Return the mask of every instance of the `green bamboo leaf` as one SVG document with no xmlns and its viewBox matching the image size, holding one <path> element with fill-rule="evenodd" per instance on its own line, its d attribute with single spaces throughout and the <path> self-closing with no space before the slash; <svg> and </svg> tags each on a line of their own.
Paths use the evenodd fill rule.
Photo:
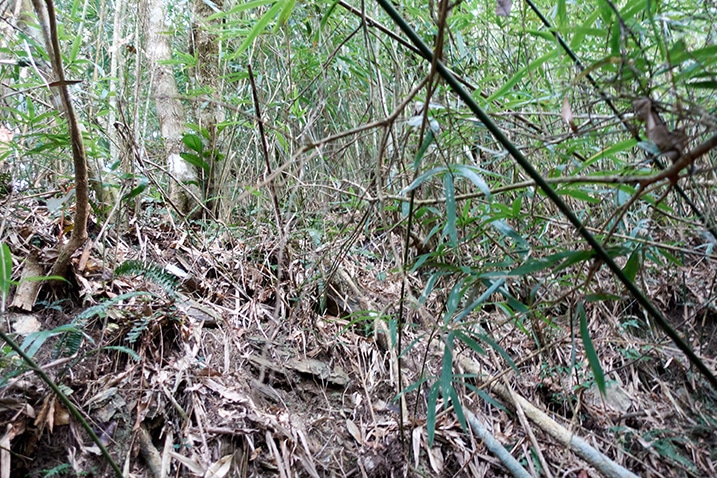
<svg viewBox="0 0 717 478">
<path fill-rule="evenodd" d="M 448 397 L 450 397 L 451 402 L 453 406 L 454 411 L 463 430 L 467 430 L 467 421 L 463 411 L 461 402 L 455 389 L 452 385 L 448 392 Z"/>
<path fill-rule="evenodd" d="M 464 294 L 463 289 L 464 279 L 460 279 L 452 288 L 450 292 L 447 300 L 445 306 L 444 319 L 444 323 L 449 323 L 454 314 L 457 309 Z"/>
<path fill-rule="evenodd" d="M 429 170 L 420 175 L 415 179 L 405 188 L 399 193 L 403 195 L 415 189 L 422 184 L 433 177 L 448 170 L 448 168 L 444 167 L 437 167 Z"/>
<path fill-rule="evenodd" d="M 282 1 L 277 2 L 262 16 L 249 33 L 247 37 L 233 54 L 229 55 L 228 60 L 230 61 L 234 60 L 248 48 L 261 33 L 263 33 L 269 23 L 276 18 L 284 5 Z"/>
<path fill-rule="evenodd" d="M 461 330 L 457 330 L 455 333 L 456 337 L 457 338 L 464 343 L 478 354 L 485 355 L 485 350 L 471 337 L 465 333 Z"/>
<path fill-rule="evenodd" d="M 453 175 L 449 173 L 444 175 L 444 184 L 446 204 L 446 223 L 442 234 L 449 236 L 449 243 L 452 247 L 456 247 L 458 242 L 456 226 L 456 211 L 455 190 L 453 180 Z"/>
<path fill-rule="evenodd" d="M 500 279 L 493 281 L 488 280 L 487 282 L 492 284 L 485 291 L 458 315 L 455 317 L 454 322 L 459 322 L 463 321 L 463 319 L 480 305 L 481 305 L 489 299 L 494 292 L 495 292 L 505 284 L 505 278 L 500 278 Z"/>
<path fill-rule="evenodd" d="M 273 32 L 276 32 L 279 27 L 283 26 L 293 11 L 297 0 L 289 0 L 285 2 L 285 3 L 279 14 L 276 26 Z"/>
<path fill-rule="evenodd" d="M 102 349 L 109 350 L 114 350 L 125 353 L 130 356 L 133 360 L 138 361 L 140 360 L 140 356 L 132 349 L 128 347 L 124 346 L 106 346 Z"/>
<path fill-rule="evenodd" d="M 596 162 L 601 159 L 608 158 L 612 157 L 618 153 L 629 150 L 635 147 L 638 143 L 636 139 L 632 138 L 612 145 L 604 150 L 599 152 L 591 157 L 583 163 L 583 167 L 586 168 L 590 166 Z"/>
<path fill-rule="evenodd" d="M 557 190 L 559 194 L 568 196 L 588 203 L 597 204 L 601 203 L 604 199 L 594 197 L 585 191 L 582 190 L 575 187 L 564 187 Z"/>
<path fill-rule="evenodd" d="M 418 170 L 422 159 L 429 147 L 433 142 L 435 138 L 433 132 L 433 130 L 429 128 L 426 133 L 423 141 L 418 151 L 414 160 L 414 170 Z"/>
<path fill-rule="evenodd" d="M 221 19 L 237 13 L 270 4 L 274 3 L 277 0 L 256 0 L 244 3 L 241 3 L 227 12 L 222 12 L 214 14 L 208 17 L 207 20 L 210 21 L 217 19 Z"/>
<path fill-rule="evenodd" d="M 559 55 L 560 50 L 555 49 L 538 58 L 525 67 L 522 68 L 509 79 L 504 85 L 483 101 L 488 104 L 500 98 L 513 88 L 518 82 L 520 82 L 527 73 L 536 69 L 541 65 L 551 59 Z"/>
<path fill-rule="evenodd" d="M 641 265 L 642 249 L 637 247 L 631 254 L 622 270 L 628 278 L 632 281 L 634 281 L 638 271 L 639 271 Z"/>
<path fill-rule="evenodd" d="M 452 388 L 453 376 L 453 356 L 452 352 L 453 348 L 453 344 L 454 332 L 449 332 L 446 336 L 443 356 L 441 368 L 441 374 L 439 379 L 441 392 L 444 398 L 448 396 L 448 392 Z"/>
<path fill-rule="evenodd" d="M 546 257 L 538 258 L 531 258 L 523 264 L 515 269 L 509 272 L 509 276 L 520 276 L 531 275 L 543 270 L 550 268 L 556 265 L 567 257 L 575 253 L 574 251 L 566 251 L 558 253 Z"/>
<path fill-rule="evenodd" d="M 605 395 L 605 379 L 603 371 L 588 329 L 586 315 L 583 303 L 581 300 L 577 305 L 577 311 L 580 321 L 580 331 L 586 355 L 598 388 L 603 396 Z"/>
<path fill-rule="evenodd" d="M 703 80 L 701 81 L 691 81 L 687 84 L 692 88 L 707 89 L 717 89 L 717 81 L 713 80 Z M 717 72 L 710 72 L 709 75 L 717 78 Z"/>
<path fill-rule="evenodd" d="M 435 382 L 430 388 L 428 393 L 427 402 L 426 423 L 429 446 L 432 446 L 434 441 L 437 411 L 437 402 L 439 391 L 439 382 Z"/>
<path fill-rule="evenodd" d="M 555 40 L 555 36 L 551 32 L 543 30 L 528 30 L 527 33 L 534 36 L 550 42 L 554 42 Z"/>
<path fill-rule="evenodd" d="M 321 19 L 319 29 L 318 29 L 316 38 L 314 40 L 315 44 L 318 40 L 318 36 L 319 32 L 324 30 L 328 21 L 335 9 L 340 0 L 333 0 L 333 1 Z"/>
<path fill-rule="evenodd" d="M 471 181 L 486 197 L 489 201 L 491 198 L 491 192 L 489 186 L 478 172 L 477 168 L 465 165 L 453 165 L 452 169 L 455 175 L 463 176 Z"/>
<path fill-rule="evenodd" d="M 519 248 L 518 252 L 523 255 L 528 253 L 531 249 L 530 244 L 507 223 L 503 220 L 496 220 L 492 222 L 491 221 L 491 225 L 502 234 L 506 236 L 511 238 L 516 244 Z"/>
<path fill-rule="evenodd" d="M 650 11 L 656 6 L 656 2 L 652 1 L 644 0 L 631 0 L 620 10 L 620 14 L 622 21 L 626 21 L 631 19 L 638 15 L 642 15 Z"/>
<path fill-rule="evenodd" d="M 520 375 L 520 372 L 517 366 L 513 360 L 503 347 L 502 347 L 489 336 L 485 334 L 479 334 L 478 336 L 482 341 L 486 343 L 497 352 L 501 355 L 506 362 L 516 373 L 516 374 Z"/>
<path fill-rule="evenodd" d="M 613 24 L 613 18 L 614 12 L 609 3 L 605 0 L 601 0 L 597 2 L 598 4 L 598 8 L 602 21 L 605 26 Z"/>
<path fill-rule="evenodd" d="M 567 22 L 566 21 L 566 15 L 567 17 L 566 8 L 566 0 L 558 0 L 557 5 L 557 13 L 558 25 L 561 29 L 565 27 Z"/>
<path fill-rule="evenodd" d="M 0 244 L 0 301 L 5 302 L 8 296 L 10 287 L 12 284 L 11 278 L 12 274 L 12 255 L 8 245 L 4 242 Z"/>
<path fill-rule="evenodd" d="M 600 14 L 598 10 L 594 10 L 587 18 L 585 22 L 580 26 L 572 29 L 573 36 L 570 43 L 571 49 L 576 50 L 582 46 L 584 39 L 588 36 L 595 36 L 601 38 L 605 37 L 605 30 L 594 27 L 595 22 Z"/>
<path fill-rule="evenodd" d="M 595 252 L 591 249 L 590 250 L 580 251 L 572 251 L 566 258 L 554 271 L 557 272 L 565 269 L 575 264 L 586 261 L 591 259 L 595 256 Z"/>
</svg>

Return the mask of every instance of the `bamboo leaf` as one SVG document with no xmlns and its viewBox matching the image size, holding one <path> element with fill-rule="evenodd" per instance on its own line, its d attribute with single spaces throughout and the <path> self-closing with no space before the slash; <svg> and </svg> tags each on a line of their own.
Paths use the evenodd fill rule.
<svg viewBox="0 0 717 478">
<path fill-rule="evenodd" d="M 276 18 L 278 14 L 284 6 L 282 2 L 276 2 L 256 23 L 247 36 L 247 37 L 233 54 L 229 55 L 229 60 L 234 60 L 248 48 L 261 33 L 263 33 L 269 23 Z"/>
<path fill-rule="evenodd" d="M 516 73 L 500 88 L 491 95 L 485 100 L 486 105 L 502 97 L 524 78 L 528 72 L 532 71 L 538 68 L 539 66 L 558 55 L 560 51 L 558 49 L 554 49 L 533 61 L 527 66 L 522 68 Z"/>
<path fill-rule="evenodd" d="M 603 371 L 593 343 L 589 333 L 584 305 L 581 300 L 577 305 L 577 311 L 580 321 L 580 332 L 586 355 L 598 388 L 603 396 L 605 395 L 605 379 Z"/>
<path fill-rule="evenodd" d="M 12 254 L 7 244 L 3 242 L 4 243 L 0 243 L 0 300 L 3 304 L 7 299 L 12 281 L 11 282 L 12 272 Z"/>
<path fill-rule="evenodd" d="M 444 235 L 448 235 L 449 239 L 449 243 L 452 247 L 456 247 L 458 243 L 456 225 L 456 211 L 455 190 L 453 180 L 453 175 L 449 173 L 444 175 L 444 184 L 446 204 L 446 223 L 443 231 Z"/>
</svg>

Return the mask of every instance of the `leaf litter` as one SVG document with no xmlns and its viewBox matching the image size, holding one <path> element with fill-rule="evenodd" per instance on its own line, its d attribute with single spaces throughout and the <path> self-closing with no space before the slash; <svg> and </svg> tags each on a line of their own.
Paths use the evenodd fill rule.
<svg viewBox="0 0 717 478">
<path fill-rule="evenodd" d="M 589 379 L 582 342 L 561 304 L 523 321 L 520 327 L 499 307 L 483 307 L 464 317 L 463 323 L 443 327 L 444 301 L 436 294 L 418 300 L 427 280 L 419 271 L 408 274 L 402 354 L 395 350 L 395 330 L 387 318 L 396 318 L 402 279 L 376 256 L 348 255 L 339 260 L 305 260 L 312 255 L 291 244 L 281 255 L 269 229 L 228 231 L 209 242 L 190 228 L 183 232 L 154 217 L 96 245 L 75 264 L 81 307 L 69 308 L 41 295 L 31 314 L 16 310 L 8 326 L 21 335 L 66 325 L 92 306 L 96 313 L 78 326 L 80 335 L 73 347 L 49 336 L 34 356 L 82 412 L 128 477 L 215 476 L 576 476 L 709 476 L 717 474 L 716 398 L 672 345 L 660 339 L 628 299 L 590 303 L 586 307 L 588 329 L 608 381 L 604 397 Z M 112 476 L 98 449 L 41 380 L 5 352 L 0 399 L 0 476 Z M 693 261 L 666 271 L 647 271 L 643 286 L 677 327 L 695 337 L 693 343 L 714 368 L 717 342 L 711 278 L 715 276 L 713 259 L 695 255 Z M 4 238 L 21 270 L 24 256 L 49 264 L 57 238 L 55 227 L 33 200 L 18 200 L 8 208 L 9 233 Z M 454 341 L 448 353 L 438 335 L 460 329 L 493 342 Z M 619 295 L 610 276 L 601 271 L 595 275 L 596 288 Z M 384 257 L 403 240 L 390 233 L 384 237 Z M 443 383 L 441 363 L 449 357 L 453 372 Z M 129 272 L 118 277 L 113 270 L 130 260 Z M 560 298 L 560 291 L 547 289 L 545 293 Z M 397 397 L 399 380 L 405 393 Z"/>
</svg>

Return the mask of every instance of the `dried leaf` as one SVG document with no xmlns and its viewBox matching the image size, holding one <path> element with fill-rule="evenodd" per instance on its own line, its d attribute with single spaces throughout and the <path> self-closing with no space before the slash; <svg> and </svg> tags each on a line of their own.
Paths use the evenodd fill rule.
<svg viewBox="0 0 717 478">
<path fill-rule="evenodd" d="M 567 95 L 564 99 L 562 107 L 561 115 L 568 125 L 573 133 L 576 134 L 578 133 L 578 129 L 574 121 L 573 115 L 569 101 Z"/>
<path fill-rule="evenodd" d="M 204 478 L 222 478 L 226 476 L 229 472 L 231 468 L 232 456 L 234 456 L 230 454 L 223 457 L 209 467 L 204 475 Z"/>
<path fill-rule="evenodd" d="M 686 139 L 684 131 L 670 131 L 665 123 L 659 115 L 653 108 L 652 101 L 648 98 L 637 98 L 632 104 L 638 119 L 645 123 L 646 133 L 647 139 L 656 145 L 663 156 L 674 162 L 681 156 L 686 144 Z"/>
<path fill-rule="evenodd" d="M 12 456 L 10 452 L 12 439 L 17 435 L 19 430 L 23 429 L 25 427 L 16 427 L 11 424 L 7 424 L 5 435 L 0 438 L 0 478 L 10 478 L 11 464 L 11 458 Z"/>
<path fill-rule="evenodd" d="M 508 17 L 510 14 L 512 6 L 512 0 L 497 0 L 496 7 L 496 16 Z"/>
<path fill-rule="evenodd" d="M 414 463 L 415 466 L 418 467 L 420 462 L 419 463 L 420 456 L 421 440 L 423 431 L 423 427 L 415 427 L 412 433 L 412 444 Z"/>
<path fill-rule="evenodd" d="M 361 445 L 363 445 L 363 438 L 359 428 L 352 420 L 348 419 L 347 418 L 346 423 L 347 429 L 353 438 Z"/>
</svg>

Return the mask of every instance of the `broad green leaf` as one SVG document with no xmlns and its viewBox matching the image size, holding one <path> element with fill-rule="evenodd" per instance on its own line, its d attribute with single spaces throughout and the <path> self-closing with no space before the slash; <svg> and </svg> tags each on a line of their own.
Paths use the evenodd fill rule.
<svg viewBox="0 0 717 478">
<path fill-rule="evenodd" d="M 584 305 L 581 300 L 577 305 L 577 311 L 580 321 L 580 331 L 586 355 L 598 388 L 603 396 L 605 395 L 605 379 L 603 371 L 593 343 L 589 333 Z"/>
<path fill-rule="evenodd" d="M 134 198 L 140 194 L 145 191 L 149 183 L 148 179 L 146 177 L 142 177 L 139 181 L 138 185 L 132 189 L 129 193 L 125 194 L 122 198 L 122 200 L 130 200 Z"/>
<path fill-rule="evenodd" d="M 194 166 L 202 169 L 209 174 L 210 169 L 210 165 L 205 161 L 196 155 L 191 153 L 180 152 L 180 157 L 186 161 L 190 164 Z"/>
<path fill-rule="evenodd" d="M 204 149 L 203 141 L 198 135 L 194 134 L 189 134 L 189 133 L 182 136 L 182 141 L 186 147 L 195 152 L 201 155 Z"/>
</svg>

